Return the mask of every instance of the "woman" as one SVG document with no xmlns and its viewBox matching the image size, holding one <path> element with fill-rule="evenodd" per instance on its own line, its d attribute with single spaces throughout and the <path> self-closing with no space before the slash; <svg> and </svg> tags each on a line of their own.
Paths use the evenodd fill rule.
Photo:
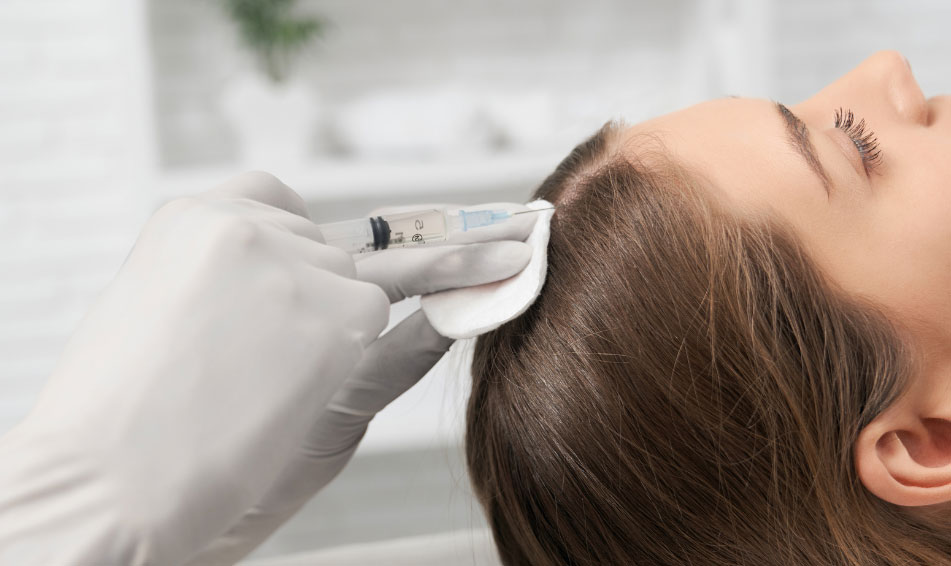
<svg viewBox="0 0 951 566">
<path fill-rule="evenodd" d="M 536 193 L 555 204 L 546 287 L 528 313 L 479 339 L 473 365 L 473 390 L 467 417 L 467 457 L 473 481 L 505 564 L 772 565 L 951 565 L 951 161 L 951 96 L 925 100 L 901 54 L 883 51 L 799 106 L 736 98 L 711 101 L 630 127 L 610 123 L 569 155 Z"/>
</svg>

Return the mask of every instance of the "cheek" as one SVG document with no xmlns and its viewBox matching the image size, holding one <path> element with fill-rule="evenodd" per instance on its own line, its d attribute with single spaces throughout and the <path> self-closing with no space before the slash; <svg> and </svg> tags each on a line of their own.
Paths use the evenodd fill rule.
<svg viewBox="0 0 951 566">
<path fill-rule="evenodd" d="M 950 176 L 941 175 L 938 171 L 929 168 L 924 170 L 925 174 L 910 175 L 901 178 L 900 186 L 883 186 L 880 190 L 885 194 L 875 208 L 878 219 L 878 228 L 893 240 L 895 246 L 909 254 L 909 259 L 917 260 L 923 267 L 930 263 L 941 270 L 950 279 L 951 272 L 948 268 L 951 261 L 951 184 L 946 181 Z"/>
<path fill-rule="evenodd" d="M 928 175 L 905 175 L 900 187 L 881 182 L 874 189 L 874 193 L 855 197 L 855 202 L 828 208 L 825 212 L 817 211 L 812 216 L 793 219 L 806 246 L 823 271 L 847 292 L 870 300 L 884 307 L 902 323 L 922 335 L 941 336 L 945 343 L 951 343 L 951 190 L 940 182 L 935 171 Z"/>
<path fill-rule="evenodd" d="M 869 226 L 866 236 L 856 243 L 856 252 L 865 256 L 867 283 L 881 301 L 907 318 L 906 322 L 932 331 L 940 329 L 945 335 L 951 337 L 951 190 L 938 179 L 919 176 L 909 176 L 901 187 L 880 187 L 881 197 L 873 208 L 873 225 Z"/>
</svg>

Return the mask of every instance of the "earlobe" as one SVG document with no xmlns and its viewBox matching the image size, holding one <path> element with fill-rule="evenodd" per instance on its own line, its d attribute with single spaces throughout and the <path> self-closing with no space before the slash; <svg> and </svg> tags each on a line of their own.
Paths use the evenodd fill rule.
<svg viewBox="0 0 951 566">
<path fill-rule="evenodd" d="M 951 501 L 951 419 L 923 418 L 908 405 L 899 403 L 891 407 L 862 430 L 855 444 L 855 465 L 859 478 L 868 490 L 883 500 L 902 506 L 923 506 Z"/>
</svg>

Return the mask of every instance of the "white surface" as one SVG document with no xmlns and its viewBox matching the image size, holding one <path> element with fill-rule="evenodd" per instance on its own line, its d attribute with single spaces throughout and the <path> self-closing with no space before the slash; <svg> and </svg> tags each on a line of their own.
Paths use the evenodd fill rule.
<svg viewBox="0 0 951 566">
<path fill-rule="evenodd" d="M 500 566 L 490 532 L 486 530 L 464 530 L 459 531 L 346 546 L 316 552 L 243 562 L 238 566 L 372 566 L 378 565 L 395 566 Z"/>
</svg>

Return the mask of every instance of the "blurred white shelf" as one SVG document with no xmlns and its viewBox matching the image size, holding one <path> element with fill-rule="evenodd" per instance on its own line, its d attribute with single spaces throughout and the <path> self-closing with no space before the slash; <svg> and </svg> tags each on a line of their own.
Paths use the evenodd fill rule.
<svg viewBox="0 0 951 566">
<path fill-rule="evenodd" d="M 463 158 L 421 161 L 373 160 L 323 160 L 295 168 L 262 168 L 275 174 L 310 202 L 339 201 L 397 194 L 428 195 L 447 195 L 524 186 L 527 193 L 549 174 L 564 156 L 564 152 L 502 153 Z M 155 196 L 158 203 L 174 198 L 203 191 L 240 172 L 255 167 L 233 166 L 213 167 L 175 170 L 160 173 L 157 180 Z"/>
</svg>

